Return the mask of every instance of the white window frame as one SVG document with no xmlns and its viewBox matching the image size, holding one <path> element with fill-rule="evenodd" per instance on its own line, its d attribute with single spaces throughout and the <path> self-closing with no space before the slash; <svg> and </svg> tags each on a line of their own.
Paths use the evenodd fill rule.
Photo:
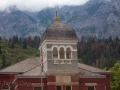
<svg viewBox="0 0 120 90">
<path fill-rule="evenodd" d="M 85 83 L 86 87 L 86 90 L 88 90 L 88 86 L 93 86 L 94 88 L 94 90 L 96 90 L 95 85 L 96 87 L 97 83 Z"/>
</svg>

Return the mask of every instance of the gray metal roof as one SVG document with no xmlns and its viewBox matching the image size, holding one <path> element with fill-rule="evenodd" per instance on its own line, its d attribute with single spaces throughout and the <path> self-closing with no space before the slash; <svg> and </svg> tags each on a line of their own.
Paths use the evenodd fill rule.
<svg viewBox="0 0 120 90">
<path fill-rule="evenodd" d="M 100 69 L 96 67 L 90 66 L 82 63 L 78 63 L 78 67 L 91 72 L 97 72 L 95 73 L 100 72 L 107 72 L 107 71 Z"/>
<path fill-rule="evenodd" d="M 1 70 L 0 69 L 0 73 L 17 73 L 20 75 L 17 76 L 22 77 L 39 77 L 41 74 L 41 73 L 40 58 L 38 57 L 31 57 L 33 58 L 29 58 L 24 60 L 20 62 L 10 66 Z M 100 77 L 104 76 L 99 73 L 107 73 L 107 71 L 97 68 L 87 65 L 80 63 L 78 63 L 79 75 L 79 77 L 97 77 L 95 76 Z M 45 73 L 42 73 L 42 77 L 43 76 L 45 76 Z M 21 74 L 18 73 L 23 73 Z"/>
<path fill-rule="evenodd" d="M 31 57 L 33 58 L 29 58 L 15 64 L 1 70 L 0 69 L 0 73 L 7 73 L 5 72 L 14 73 L 20 73 L 28 71 L 37 66 L 40 65 L 40 58 L 38 57 Z"/>
<path fill-rule="evenodd" d="M 74 30 L 74 29 L 66 24 L 65 24 L 60 21 L 55 21 L 51 24 L 50 24 L 44 33 L 41 39 L 41 43 L 45 40 L 78 40 L 78 39 Z"/>
<path fill-rule="evenodd" d="M 102 74 L 92 72 L 81 68 L 79 68 L 79 77 L 102 77 L 104 75 L 100 75 Z"/>
<path fill-rule="evenodd" d="M 16 76 L 23 77 L 36 77 L 45 76 L 45 73 L 43 72 L 41 72 L 41 65 L 38 65 L 38 66 L 24 73 L 20 75 L 18 75 Z"/>
<path fill-rule="evenodd" d="M 103 73 L 110 73 L 110 72 L 100 69 L 96 67 L 90 66 L 82 63 L 78 63 L 79 75 L 79 77 L 104 77 L 106 76 L 101 74 Z"/>
</svg>

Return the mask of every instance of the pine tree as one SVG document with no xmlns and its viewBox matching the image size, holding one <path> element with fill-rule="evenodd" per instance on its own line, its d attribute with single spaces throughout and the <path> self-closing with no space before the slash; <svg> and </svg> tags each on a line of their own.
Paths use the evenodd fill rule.
<svg viewBox="0 0 120 90">
<path fill-rule="evenodd" d="M 11 48 L 14 49 L 14 40 L 12 38 L 10 45 Z"/>
<path fill-rule="evenodd" d="M 0 45 L 0 54 L 2 54 L 2 49 Z"/>
<path fill-rule="evenodd" d="M 2 56 L 2 66 L 1 67 L 2 69 L 6 67 L 7 66 L 6 61 L 6 57 L 4 52 L 1 56 Z"/>
<path fill-rule="evenodd" d="M 27 49 L 27 42 L 25 38 L 23 42 L 23 48 L 22 46 L 23 49 Z"/>
</svg>

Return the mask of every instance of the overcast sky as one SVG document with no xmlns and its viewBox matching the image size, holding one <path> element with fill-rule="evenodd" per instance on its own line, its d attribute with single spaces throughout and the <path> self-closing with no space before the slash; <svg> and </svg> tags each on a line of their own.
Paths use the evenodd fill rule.
<svg viewBox="0 0 120 90">
<path fill-rule="evenodd" d="M 84 4 L 88 1 L 90 0 L 0 0 L 0 10 L 4 10 L 10 6 L 14 6 L 15 5 L 18 9 L 22 10 L 37 11 L 41 10 L 47 7 L 61 6 L 64 5 L 80 5 Z"/>
</svg>

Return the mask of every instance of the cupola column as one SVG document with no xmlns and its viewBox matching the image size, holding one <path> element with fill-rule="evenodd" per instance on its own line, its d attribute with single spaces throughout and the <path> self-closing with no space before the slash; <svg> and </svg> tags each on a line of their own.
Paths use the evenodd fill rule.
<svg viewBox="0 0 120 90">
<path fill-rule="evenodd" d="M 60 58 L 60 51 L 58 49 L 58 61 Z"/>
<path fill-rule="evenodd" d="M 65 61 L 66 59 L 66 51 L 64 51 Z"/>
</svg>

